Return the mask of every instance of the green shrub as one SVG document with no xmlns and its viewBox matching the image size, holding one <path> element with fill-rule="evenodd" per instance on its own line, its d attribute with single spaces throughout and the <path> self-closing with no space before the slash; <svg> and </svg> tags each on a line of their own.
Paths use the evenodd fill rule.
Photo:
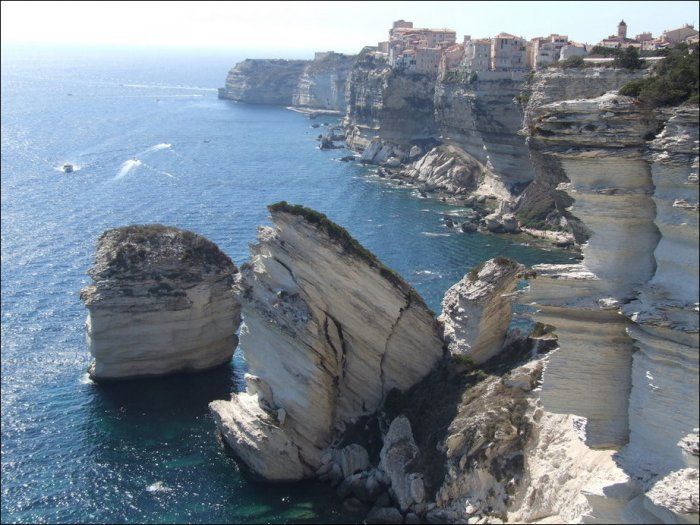
<svg viewBox="0 0 700 525">
<path fill-rule="evenodd" d="M 640 69 L 644 66 L 644 61 L 640 59 L 638 50 L 633 47 L 628 47 L 622 52 L 615 56 L 613 63 L 614 67 L 627 69 L 631 70 Z"/>
<path fill-rule="evenodd" d="M 467 355 L 457 354 L 452 356 L 452 361 L 454 364 L 464 366 L 472 370 L 476 366 L 472 358 Z"/>
<path fill-rule="evenodd" d="M 551 325 L 539 322 L 536 322 L 529 336 L 529 337 L 533 338 L 537 338 L 552 332 L 555 330 L 555 327 Z"/>
<path fill-rule="evenodd" d="M 482 270 L 485 264 L 485 261 L 482 261 L 482 262 L 472 268 L 469 273 L 469 280 L 472 281 L 476 281 L 478 277 L 478 273 Z"/>
<path fill-rule="evenodd" d="M 529 91 L 522 91 L 515 97 L 517 102 L 522 106 L 526 105 L 530 98 L 531 94 Z"/>
<path fill-rule="evenodd" d="M 641 79 L 634 80 L 624 85 L 620 90 L 620 94 L 638 98 L 639 102 L 646 107 L 673 106 L 686 101 L 692 102 L 697 101 L 699 89 L 699 65 L 698 45 L 694 45 L 694 52 L 690 53 L 687 45 L 681 44 L 668 51 L 667 56 L 657 64 L 652 76 Z"/>
<path fill-rule="evenodd" d="M 476 72 L 472 72 L 470 76 L 469 77 L 469 83 L 473 83 L 477 81 L 478 80 L 478 76 Z"/>
<path fill-rule="evenodd" d="M 621 49 L 605 47 L 605 46 L 596 45 L 590 50 L 589 56 L 602 57 L 616 57 L 623 53 Z"/>
<path fill-rule="evenodd" d="M 620 88 L 619 92 L 621 95 L 633 97 L 638 97 L 641 92 L 643 88 L 647 83 L 648 79 L 638 79 L 629 82 Z"/>
</svg>

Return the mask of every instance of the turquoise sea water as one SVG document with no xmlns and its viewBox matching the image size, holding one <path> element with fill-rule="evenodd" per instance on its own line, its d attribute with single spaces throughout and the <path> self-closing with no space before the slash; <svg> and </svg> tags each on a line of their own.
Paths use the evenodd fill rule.
<svg viewBox="0 0 700 525">
<path fill-rule="evenodd" d="M 364 167 L 333 160 L 348 153 L 343 150 L 319 151 L 314 137 L 319 133 L 304 116 L 281 108 L 248 106 L 216 99 L 229 67 L 242 57 L 235 54 L 97 51 L 88 49 L 69 52 L 3 51 L 2 76 L 2 496 L 2 522 L 251 522 L 346 521 L 328 489 L 311 483 L 292 486 L 261 485 L 247 477 L 220 443 L 206 404 L 241 386 L 243 363 L 238 356 L 229 366 L 198 375 L 99 387 L 87 381 L 85 373 L 89 360 L 84 337 L 85 313 L 77 293 L 85 284 L 98 235 L 107 228 L 134 223 L 159 222 L 193 230 L 214 241 L 239 264 L 244 261 L 258 225 L 266 223 L 266 205 L 282 199 L 311 206 L 327 214 L 413 284 L 437 312 L 443 292 L 475 264 L 500 254 L 528 263 L 569 261 L 569 253 L 531 248 L 506 237 L 462 234 L 442 227 L 441 215 L 456 209 L 370 177 Z M 70 175 L 57 169 L 67 161 L 80 167 Z"/>
</svg>

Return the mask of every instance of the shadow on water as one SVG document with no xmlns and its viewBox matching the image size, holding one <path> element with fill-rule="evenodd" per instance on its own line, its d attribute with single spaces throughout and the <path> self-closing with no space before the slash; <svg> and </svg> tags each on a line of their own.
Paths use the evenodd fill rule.
<svg viewBox="0 0 700 525">
<path fill-rule="evenodd" d="M 136 519 L 148 522 L 280 523 L 359 522 L 362 517 L 341 516 L 339 501 L 330 487 L 314 482 L 287 484 L 270 484 L 255 479 L 235 457 L 231 449 L 225 446 L 209 412 L 208 403 L 216 399 L 228 399 L 232 392 L 244 389 L 245 364 L 238 352 L 231 363 L 205 372 L 91 385 L 90 415 L 85 420 L 83 436 L 91 450 L 91 464 L 86 475 L 103 483 L 93 489 L 104 505 L 98 514 L 107 521 L 122 522 Z M 129 496 L 116 493 L 110 483 L 116 477 Z M 122 472 L 129 472 L 128 479 L 121 476 Z"/>
</svg>

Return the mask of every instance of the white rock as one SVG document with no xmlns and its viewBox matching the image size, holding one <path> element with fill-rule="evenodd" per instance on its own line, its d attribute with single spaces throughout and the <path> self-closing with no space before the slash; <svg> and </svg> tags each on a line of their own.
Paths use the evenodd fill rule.
<svg viewBox="0 0 700 525">
<path fill-rule="evenodd" d="M 365 448 L 358 444 L 352 444 L 340 449 L 334 451 L 334 462 L 338 464 L 340 467 L 344 477 L 346 478 L 358 472 L 366 470 L 369 466 L 369 457 Z"/>
<path fill-rule="evenodd" d="M 414 441 L 410 423 L 405 416 L 398 416 L 392 422 L 384 438 L 383 446 L 380 452 L 380 467 L 388 476 L 391 482 L 391 487 L 395 494 L 400 509 L 404 513 L 414 502 L 419 504 L 422 500 L 416 502 L 413 498 L 413 489 L 418 497 L 421 492 L 422 482 L 421 475 L 408 472 L 409 464 L 419 455 L 419 450 Z"/>
<path fill-rule="evenodd" d="M 299 470 L 292 456 L 289 476 L 310 477 L 321 464 L 321 452 L 332 444 L 338 430 L 359 416 L 373 413 L 391 388 L 407 389 L 428 373 L 443 353 L 436 320 L 422 300 L 402 279 L 386 269 L 329 221 L 318 225 L 318 216 L 294 211 L 272 211 L 275 228 L 260 228 L 257 245 L 251 247 L 252 262 L 243 268 L 243 287 L 245 330 L 240 331 L 249 371 L 270 386 L 264 400 L 274 411 L 283 408 L 286 413 L 284 425 L 285 434 L 298 449 L 300 458 L 307 468 Z M 236 451 L 237 443 L 249 440 L 249 435 L 228 441 Z M 228 435 L 249 429 L 247 425 L 228 430 Z M 354 459 L 343 467 L 346 471 L 355 469 Z M 276 459 L 280 470 L 286 457 Z M 261 462 L 257 461 L 248 465 L 255 470 Z"/>
<path fill-rule="evenodd" d="M 239 274 L 231 260 L 213 243 L 194 233 L 160 225 L 118 227 L 107 231 L 99 239 L 95 261 L 89 273 L 94 283 L 82 290 L 81 297 L 89 311 L 86 323 L 88 345 L 94 360 L 90 368 L 90 377 L 95 380 L 110 380 L 202 370 L 222 364 L 230 360 L 237 344 L 236 332 L 240 322 L 240 306 L 233 293 Z"/>
<path fill-rule="evenodd" d="M 514 291 L 524 267 L 510 260 L 501 258 L 487 261 L 475 276 L 468 274 L 446 292 L 442 305 L 442 312 L 439 318 L 443 325 L 444 337 L 451 355 L 469 356 L 476 364 L 483 363 L 501 351 L 512 313 L 512 298 L 508 294 Z"/>
<path fill-rule="evenodd" d="M 277 426 L 273 416 L 261 409 L 257 396 L 243 392 L 232 396 L 231 401 L 218 400 L 211 402 L 209 406 L 217 424 L 227 442 L 244 462 L 255 472 L 270 481 L 292 481 L 308 475 L 308 467 L 301 462 L 298 448 L 285 430 Z"/>
</svg>

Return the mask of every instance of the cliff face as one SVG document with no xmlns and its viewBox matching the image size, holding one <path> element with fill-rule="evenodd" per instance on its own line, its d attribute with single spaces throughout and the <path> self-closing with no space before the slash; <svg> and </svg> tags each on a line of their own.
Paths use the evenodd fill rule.
<svg viewBox="0 0 700 525">
<path fill-rule="evenodd" d="M 535 176 L 529 160 L 529 153 L 524 138 L 517 132 L 522 128 L 523 112 L 516 99 L 524 87 L 524 80 L 507 78 L 488 78 L 486 71 L 481 79 L 470 82 L 456 82 L 443 77 L 437 85 L 435 95 L 435 117 L 443 141 L 458 147 L 486 167 L 481 185 L 481 193 L 495 194 L 506 200 L 511 193 L 517 194 Z"/>
<path fill-rule="evenodd" d="M 289 480 L 312 476 L 321 463 L 321 453 L 347 424 L 360 416 L 374 413 L 391 388 L 406 389 L 427 374 L 443 353 L 436 320 L 419 296 L 399 277 L 386 268 L 337 226 L 315 212 L 285 205 L 271 207 L 275 228 L 261 228 L 258 244 L 251 248 L 252 260 L 243 269 L 243 296 L 245 325 L 241 333 L 249 370 L 247 392 L 233 395 L 232 401 L 216 401 L 210 406 L 227 441 L 251 468 L 268 479 Z"/>
<path fill-rule="evenodd" d="M 698 418 L 697 211 L 698 108 L 645 111 L 628 98 L 610 94 L 595 98 L 561 101 L 530 108 L 528 127 L 531 146 L 546 166 L 557 166 L 558 190 L 571 199 L 570 211 L 586 228 L 581 265 L 535 267 L 539 277 L 532 282 L 524 300 L 537 306 L 536 320 L 554 326 L 560 347 L 547 360 L 540 399 L 542 414 L 539 439 L 526 454 L 526 467 L 534 487 L 544 477 L 560 476 L 573 465 L 597 464 L 601 474 L 594 476 L 576 474 L 576 484 L 559 484 L 552 492 L 557 498 L 522 507 L 516 518 L 530 520 L 552 513 L 571 520 L 573 510 L 592 519 L 673 522 L 697 519 L 697 470 L 688 470 L 693 463 L 678 443 L 696 431 Z M 573 443 L 555 465 L 550 459 L 553 439 Z M 572 432 L 581 436 L 580 445 L 570 436 Z"/>
<path fill-rule="evenodd" d="M 407 156 L 412 143 L 434 139 L 437 131 L 434 115 L 434 102 L 435 78 L 428 75 L 407 73 L 391 69 L 385 60 L 366 48 L 359 56 L 350 74 L 346 97 L 348 104 L 348 113 L 344 122 L 347 133 L 348 146 L 353 149 L 367 150 L 373 140 L 379 147 L 374 146 L 372 158 L 363 157 L 367 162 L 380 162 L 392 155 Z"/>
<path fill-rule="evenodd" d="M 94 283 L 82 290 L 81 297 L 89 311 L 86 324 L 89 349 L 95 360 L 90 368 L 91 378 L 98 380 L 120 379 L 206 369 L 230 360 L 238 342 L 236 334 L 240 321 L 240 306 L 234 295 L 234 285 L 238 278 L 236 266 L 213 243 L 194 233 L 160 225 L 121 227 L 107 231 L 100 237 L 95 261 L 89 273 Z"/>
<path fill-rule="evenodd" d="M 316 58 L 305 66 L 299 80 L 291 102 L 292 106 L 316 109 L 336 110 L 344 113 L 346 109 L 345 91 L 348 76 L 356 58 L 355 56 L 330 52 L 318 54 Z"/>
<path fill-rule="evenodd" d="M 261 104 L 281 105 L 288 106 L 292 104 L 295 95 L 298 91 L 299 80 L 304 71 L 309 64 L 308 60 L 254 59 L 246 59 L 230 70 L 226 80 L 225 87 L 219 90 L 219 97 L 248 103 Z"/>
<path fill-rule="evenodd" d="M 594 142 L 599 134 L 607 135 L 607 141 L 615 142 L 614 130 L 626 133 L 623 124 L 612 131 L 607 120 L 598 123 L 587 121 L 578 127 L 576 117 L 572 113 L 566 122 L 552 122 L 550 128 L 542 121 L 542 108 L 556 102 L 592 99 L 619 89 L 628 82 L 646 74 L 644 70 L 636 71 L 606 68 L 560 69 L 551 68 L 536 72 L 524 88 L 523 94 L 527 101 L 524 108 L 522 132 L 527 138 L 530 160 L 535 176 L 518 200 L 517 215 L 523 223 L 534 228 L 547 229 L 565 227 L 573 232 L 579 242 L 584 242 L 587 234 L 583 226 L 566 211 L 571 204 L 571 198 L 564 192 L 557 190 L 558 184 L 567 182 L 566 175 L 558 158 L 541 152 L 542 144 L 537 138 L 547 134 L 555 140 L 565 140 L 567 133 L 565 126 L 570 125 L 569 135 L 579 130 Z M 537 125 L 541 131 L 535 138 L 529 129 Z"/>
</svg>

